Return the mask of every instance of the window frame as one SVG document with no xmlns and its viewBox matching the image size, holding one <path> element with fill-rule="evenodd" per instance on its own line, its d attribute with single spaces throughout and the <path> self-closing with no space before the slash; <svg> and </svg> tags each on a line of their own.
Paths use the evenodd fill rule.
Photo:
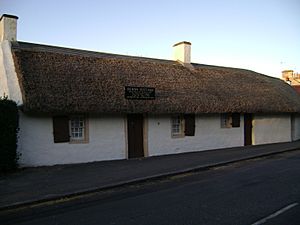
<svg viewBox="0 0 300 225">
<path fill-rule="evenodd" d="M 184 117 L 183 115 L 178 115 L 178 114 L 176 115 L 172 115 L 171 120 L 171 137 L 174 138 L 180 138 L 185 137 L 185 133 L 184 128 L 185 124 Z M 179 132 L 174 132 L 174 121 L 177 120 L 180 122 L 178 124 Z"/>
<path fill-rule="evenodd" d="M 89 136 L 88 121 L 88 117 L 85 115 L 80 114 L 76 115 L 73 115 L 69 116 L 69 133 L 70 139 L 69 143 L 73 144 L 82 143 L 88 143 L 89 141 Z M 82 133 L 83 133 L 82 137 L 80 138 L 73 137 L 72 132 L 72 120 L 76 119 L 79 118 L 81 119 L 83 124 L 82 126 L 80 125 L 78 127 L 74 127 L 74 129 L 82 129 Z M 81 131 L 76 131 L 79 132 Z M 80 121 L 78 122 L 80 123 Z"/>
<path fill-rule="evenodd" d="M 232 123 L 231 119 L 232 119 L 230 115 L 230 113 L 221 113 L 220 116 L 220 122 L 221 128 L 231 128 L 231 121 Z"/>
<path fill-rule="evenodd" d="M 240 126 L 240 113 L 221 113 L 220 116 L 220 124 L 221 128 L 239 128 Z"/>
</svg>

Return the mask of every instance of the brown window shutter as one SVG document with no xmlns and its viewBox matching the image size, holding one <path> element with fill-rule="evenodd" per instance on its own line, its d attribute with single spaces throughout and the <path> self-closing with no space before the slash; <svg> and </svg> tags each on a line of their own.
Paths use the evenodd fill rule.
<svg viewBox="0 0 300 225">
<path fill-rule="evenodd" d="M 232 127 L 240 127 L 240 114 L 238 113 L 232 113 Z"/>
<path fill-rule="evenodd" d="M 188 136 L 195 136 L 195 115 L 193 114 L 186 114 L 184 115 L 185 123 L 185 135 Z"/>
<path fill-rule="evenodd" d="M 69 142 L 70 138 L 69 133 L 69 120 L 68 116 L 57 116 L 53 117 L 53 127 L 54 143 L 58 143 Z"/>
</svg>

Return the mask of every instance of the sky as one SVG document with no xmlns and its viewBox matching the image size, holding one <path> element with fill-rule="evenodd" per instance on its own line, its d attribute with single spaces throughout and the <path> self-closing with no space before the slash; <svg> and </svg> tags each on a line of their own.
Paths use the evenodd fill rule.
<svg viewBox="0 0 300 225">
<path fill-rule="evenodd" d="M 84 0 L 0 0 L 0 14 L 10 14 L 19 16 L 17 38 L 21 41 L 111 53 L 166 59 L 172 59 L 172 45 L 181 41 L 188 41 L 192 43 L 191 61 L 195 63 L 250 69 L 257 72 L 276 77 L 281 77 L 281 70 L 290 69 L 300 73 L 300 0 L 179 0 Z"/>
</svg>

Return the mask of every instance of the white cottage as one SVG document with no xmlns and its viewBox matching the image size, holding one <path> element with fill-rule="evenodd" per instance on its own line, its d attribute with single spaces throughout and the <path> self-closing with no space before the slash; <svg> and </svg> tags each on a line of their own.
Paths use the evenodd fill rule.
<svg viewBox="0 0 300 225">
<path fill-rule="evenodd" d="M 190 59 L 191 43 L 182 41 L 174 46 L 174 60 L 164 60 L 111 54 L 72 49 L 21 42 L 16 40 L 16 32 L 17 16 L 3 15 L 0 21 L 1 46 L 0 51 L 0 93 L 7 95 L 18 103 L 20 110 L 20 131 L 18 147 L 21 154 L 20 162 L 22 166 L 35 166 L 74 163 L 133 158 L 240 146 L 292 141 L 300 138 L 300 105 L 299 96 L 289 85 L 278 79 L 247 70 L 191 63 Z"/>
</svg>

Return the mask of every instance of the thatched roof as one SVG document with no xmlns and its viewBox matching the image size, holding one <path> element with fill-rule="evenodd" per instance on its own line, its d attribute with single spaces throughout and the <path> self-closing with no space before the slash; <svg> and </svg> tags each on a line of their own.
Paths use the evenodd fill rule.
<svg viewBox="0 0 300 225">
<path fill-rule="evenodd" d="M 300 98 L 293 88 L 281 80 L 251 71 L 242 69 L 220 67 L 197 64 L 193 64 L 195 69 L 191 70 L 174 61 L 125 56 L 54 47 L 20 42 L 16 42 L 11 45 L 23 97 L 25 112 L 50 113 L 220 113 L 224 112 L 273 113 L 300 112 Z M 143 87 L 150 87 L 155 88 L 155 100 L 142 100 L 126 99 L 124 95 L 126 86 Z"/>
</svg>

